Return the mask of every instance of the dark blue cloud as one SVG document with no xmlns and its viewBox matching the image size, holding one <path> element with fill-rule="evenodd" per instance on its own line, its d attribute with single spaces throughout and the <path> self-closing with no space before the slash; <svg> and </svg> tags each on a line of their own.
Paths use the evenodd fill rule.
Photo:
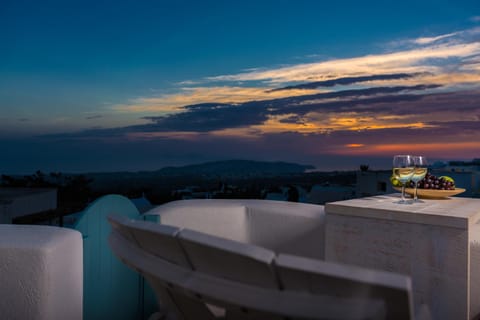
<svg viewBox="0 0 480 320">
<path fill-rule="evenodd" d="M 441 134 L 442 135 L 446 134 L 454 136 L 460 134 L 470 134 L 475 133 L 480 134 L 480 119 L 465 121 L 452 121 L 446 122 L 434 121 L 428 122 L 425 124 L 433 127 L 429 129 L 433 136 Z"/>
<path fill-rule="evenodd" d="M 91 115 L 93 116 L 89 116 L 85 117 L 85 119 L 90 120 L 102 118 L 104 117 L 101 115 Z"/>
<path fill-rule="evenodd" d="M 283 123 L 301 124 L 304 124 L 305 122 L 305 121 L 301 116 L 297 115 L 293 115 L 286 118 L 281 119 L 280 122 Z"/>
<path fill-rule="evenodd" d="M 216 109 L 229 106 L 229 104 L 223 103 L 200 103 L 202 104 L 198 104 L 188 105 L 184 106 L 184 109 L 190 110 L 207 109 Z"/>
<path fill-rule="evenodd" d="M 221 106 L 215 105 L 211 107 L 191 108 L 186 112 L 174 114 L 166 116 L 154 117 L 147 118 L 154 122 L 154 125 L 138 126 L 148 130 L 171 131 L 193 131 L 204 132 L 228 128 L 233 128 L 259 124 L 267 120 L 268 111 L 266 105 L 269 102 L 261 101 L 254 101 L 236 105 L 228 105 L 226 104 Z"/>
<path fill-rule="evenodd" d="M 296 85 L 288 86 L 271 90 L 271 92 L 277 91 L 297 89 L 315 89 L 321 87 L 332 87 L 336 85 L 347 85 L 364 82 L 370 81 L 381 80 L 388 80 L 407 79 L 415 77 L 421 75 L 422 73 L 398 73 L 394 74 L 390 74 L 376 75 L 353 77 L 346 77 L 328 80 L 312 82 Z"/>
</svg>

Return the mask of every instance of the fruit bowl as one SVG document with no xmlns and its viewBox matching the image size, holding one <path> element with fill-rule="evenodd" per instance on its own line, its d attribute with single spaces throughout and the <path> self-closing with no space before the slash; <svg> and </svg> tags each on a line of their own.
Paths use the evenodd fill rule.
<svg viewBox="0 0 480 320">
<path fill-rule="evenodd" d="M 448 197 L 456 195 L 465 192 L 465 188 L 456 188 L 453 190 L 444 190 L 428 189 L 424 189 L 418 188 L 417 191 L 418 198 L 436 199 Z M 413 197 L 415 190 L 414 188 L 405 188 L 405 193 L 410 195 Z M 394 189 L 401 192 L 401 188 L 397 187 L 394 187 Z"/>
</svg>

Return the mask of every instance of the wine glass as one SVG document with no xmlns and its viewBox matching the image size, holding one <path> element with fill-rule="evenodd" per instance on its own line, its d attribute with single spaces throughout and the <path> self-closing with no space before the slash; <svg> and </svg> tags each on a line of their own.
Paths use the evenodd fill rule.
<svg viewBox="0 0 480 320">
<path fill-rule="evenodd" d="M 414 166 L 413 157 L 410 155 L 395 155 L 393 159 L 393 174 L 396 179 L 402 183 L 401 199 L 400 203 L 406 203 L 405 196 L 405 186 L 407 182 L 411 179 L 414 173 Z"/>
<path fill-rule="evenodd" d="M 413 156 L 414 168 L 414 173 L 411 179 L 415 184 L 414 198 L 414 202 L 418 201 L 417 191 L 418 189 L 418 182 L 424 178 L 426 174 L 428 169 L 427 168 L 428 165 L 427 160 L 425 156 Z"/>
</svg>

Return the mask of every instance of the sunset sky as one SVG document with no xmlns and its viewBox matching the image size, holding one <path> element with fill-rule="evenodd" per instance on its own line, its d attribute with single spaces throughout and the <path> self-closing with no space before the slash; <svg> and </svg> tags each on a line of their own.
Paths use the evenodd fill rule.
<svg viewBox="0 0 480 320">
<path fill-rule="evenodd" d="M 186 1 L 29 1 L 5 0 L 0 2 L 0 173 L 30 173 L 36 170 L 74 172 L 130 170 L 153 170 L 169 165 L 182 165 L 216 160 L 241 159 L 294 162 L 314 165 L 320 170 L 350 170 L 366 164 L 375 169 L 389 168 L 392 155 L 400 153 L 423 154 L 433 160 L 480 158 L 480 1 L 313 1 L 300 0 Z"/>
</svg>

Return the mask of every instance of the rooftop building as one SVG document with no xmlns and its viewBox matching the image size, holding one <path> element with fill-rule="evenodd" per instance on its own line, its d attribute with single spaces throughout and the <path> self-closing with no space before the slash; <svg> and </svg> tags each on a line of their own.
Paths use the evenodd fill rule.
<svg viewBox="0 0 480 320">
<path fill-rule="evenodd" d="M 57 208 L 57 190 L 48 188 L 8 188 L 2 187 L 0 190 L 0 223 L 12 223 L 13 219 L 20 217 L 45 211 L 54 210 Z"/>
</svg>

